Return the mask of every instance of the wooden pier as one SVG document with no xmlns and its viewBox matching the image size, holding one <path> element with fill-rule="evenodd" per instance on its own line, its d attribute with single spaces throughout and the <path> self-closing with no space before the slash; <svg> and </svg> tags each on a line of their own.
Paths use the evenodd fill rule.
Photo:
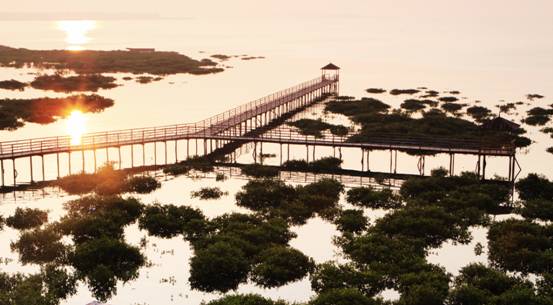
<svg viewBox="0 0 553 305">
<path fill-rule="evenodd" d="M 309 159 L 309 147 L 326 146 L 331 146 L 341 154 L 340 149 L 344 147 L 360 148 L 362 157 L 362 170 L 369 169 L 369 154 L 371 150 L 390 150 L 390 173 L 397 173 L 397 151 L 419 151 L 450 154 L 450 174 L 454 174 L 455 154 L 470 154 L 478 157 L 475 172 L 485 178 L 486 156 L 509 157 L 509 181 L 514 181 L 517 174 L 515 168 L 518 164 L 515 157 L 516 151 L 514 145 L 502 143 L 481 143 L 470 139 L 425 137 L 416 138 L 390 134 L 380 135 L 364 143 L 355 143 L 346 141 L 349 135 L 341 136 L 325 133 L 320 137 L 301 135 L 297 129 L 284 125 L 272 127 L 271 123 L 304 109 L 328 96 L 337 94 L 339 89 L 339 76 L 337 66 L 330 65 L 323 68 L 321 76 L 293 87 L 280 91 L 198 122 L 163 126 L 91 133 L 82 135 L 78 144 L 72 144 L 71 136 L 62 136 L 0 142 L 0 172 L 2 187 L 5 186 L 5 161 L 12 161 L 13 186 L 17 186 L 17 170 L 15 164 L 15 159 L 28 158 L 31 184 L 35 179 L 34 174 L 33 157 L 42 158 L 42 177 L 44 181 L 44 155 L 56 155 L 57 177 L 60 178 L 60 154 L 69 154 L 80 153 L 82 162 L 81 171 L 85 170 L 85 151 L 93 151 L 94 169 L 98 167 L 96 154 L 100 150 L 106 150 L 107 161 L 109 162 L 108 148 L 116 148 L 119 152 L 119 162 L 121 162 L 121 147 L 130 147 L 131 168 L 135 166 L 135 150 L 137 146 L 141 147 L 142 159 L 138 166 L 146 165 L 145 145 L 149 143 L 165 143 L 165 163 L 169 162 L 167 158 L 167 142 L 174 142 L 175 156 L 174 162 L 178 162 L 178 141 L 186 141 L 186 158 L 190 156 L 191 140 L 195 146 L 194 155 L 199 155 L 198 145 L 202 146 L 204 156 L 227 144 L 238 141 L 259 143 L 280 143 L 282 153 L 282 145 L 304 145 L 307 149 L 307 159 Z M 424 164 L 425 156 L 421 155 L 417 166 L 421 175 L 425 175 Z M 157 162 L 157 145 L 154 145 L 154 158 Z M 69 156 L 69 174 L 72 167 Z"/>
</svg>

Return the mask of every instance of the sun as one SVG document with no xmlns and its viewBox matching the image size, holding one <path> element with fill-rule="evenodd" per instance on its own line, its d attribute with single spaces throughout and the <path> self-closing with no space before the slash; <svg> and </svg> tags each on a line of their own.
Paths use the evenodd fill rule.
<svg viewBox="0 0 553 305">
<path fill-rule="evenodd" d="M 71 137 L 71 145 L 80 145 L 82 136 L 86 130 L 86 118 L 80 110 L 73 110 L 67 119 L 66 124 L 66 128 L 67 132 Z"/>
<path fill-rule="evenodd" d="M 64 20 L 57 22 L 57 27 L 65 32 L 66 36 L 65 41 L 69 46 L 66 48 L 69 50 L 82 50 L 84 45 L 90 41 L 90 37 L 86 35 L 97 26 L 96 21 L 90 20 Z"/>
</svg>

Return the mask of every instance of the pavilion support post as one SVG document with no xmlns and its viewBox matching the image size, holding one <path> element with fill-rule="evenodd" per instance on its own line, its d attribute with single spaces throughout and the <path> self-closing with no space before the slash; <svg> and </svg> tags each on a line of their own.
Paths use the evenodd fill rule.
<svg viewBox="0 0 553 305">
<path fill-rule="evenodd" d="M 367 172 L 370 172 L 370 149 L 367 149 Z"/>
<path fill-rule="evenodd" d="M 96 173 L 97 167 L 97 157 L 96 150 L 97 149 L 93 148 L 93 152 L 94 168 L 94 173 Z"/>
<path fill-rule="evenodd" d="M 4 169 L 4 160 L 2 160 L 4 159 L 0 160 L 0 168 L 1 182 L 1 186 L 3 187 L 5 186 Z"/>
<path fill-rule="evenodd" d="M 290 144 L 287 144 L 287 161 L 291 160 L 290 159 Z"/>
<path fill-rule="evenodd" d="M 175 149 L 175 163 L 178 163 L 178 141 L 176 140 L 174 141 Z"/>
<path fill-rule="evenodd" d="M 30 181 L 32 185 L 34 183 L 33 172 L 33 171 L 32 156 L 29 157 L 30 173 Z"/>
<path fill-rule="evenodd" d="M 143 162 L 142 161 L 142 166 L 143 166 L 147 165 L 145 163 L 145 143 L 142 143 L 142 158 L 143 156 L 142 160 Z"/>
<path fill-rule="evenodd" d="M 68 170 L 70 176 L 72 174 L 71 165 L 71 152 L 68 152 Z"/>
<path fill-rule="evenodd" d="M 116 147 L 118 148 L 118 159 L 119 169 L 122 169 L 122 163 L 121 150 L 121 146 Z"/>
<path fill-rule="evenodd" d="M 512 181 L 512 156 L 509 156 L 509 162 L 508 171 L 509 169 L 508 176 L 508 181 Z"/>
<path fill-rule="evenodd" d="M 109 147 L 106 147 L 106 164 L 109 164 L 110 163 L 109 154 Z"/>
<path fill-rule="evenodd" d="M 167 142 L 165 139 L 164 144 L 164 164 L 167 164 Z"/>
<path fill-rule="evenodd" d="M 85 173 L 85 156 L 84 149 L 81 150 L 82 168 L 82 172 Z"/>
<path fill-rule="evenodd" d="M 254 141 L 254 145 L 253 154 L 254 164 L 257 164 L 257 142 Z"/>
<path fill-rule="evenodd" d="M 316 145 L 314 145 L 313 148 L 313 159 L 311 160 L 315 161 L 316 159 L 316 154 L 315 156 L 316 150 Z"/>
<path fill-rule="evenodd" d="M 393 171 L 393 150 L 390 149 L 390 161 L 389 165 L 390 173 L 394 172 Z"/>
<path fill-rule="evenodd" d="M 306 145 L 306 162 L 309 163 L 309 147 L 310 146 Z"/>
<path fill-rule="evenodd" d="M 263 151 L 263 142 L 260 142 L 260 162 L 262 165 L 264 160 Z"/>
<path fill-rule="evenodd" d="M 132 144 L 130 145 L 131 153 L 131 168 L 134 168 L 134 145 Z"/>
<path fill-rule="evenodd" d="M 279 144 L 280 151 L 279 155 L 280 159 L 280 161 L 279 165 L 282 166 L 283 161 L 282 154 L 282 143 Z"/>
<path fill-rule="evenodd" d="M 483 155 L 482 173 L 482 180 L 485 180 L 486 178 L 486 168 L 487 164 L 486 159 L 486 155 Z"/>
<path fill-rule="evenodd" d="M 481 172 L 481 156 L 482 155 L 478 154 L 477 167 L 477 174 L 478 178 L 480 178 Z"/>
<path fill-rule="evenodd" d="M 12 170 L 13 174 L 13 180 L 14 190 L 17 185 L 16 181 L 17 175 L 15 158 L 13 159 L 12 160 L 13 166 Z"/>
<path fill-rule="evenodd" d="M 394 174 L 398 173 L 397 172 L 397 156 L 398 152 L 399 151 L 395 150 L 395 154 L 394 167 Z"/>
<path fill-rule="evenodd" d="M 189 141 L 191 140 L 187 139 L 186 144 L 186 159 L 190 158 L 189 157 Z"/>
<path fill-rule="evenodd" d="M 59 153 L 56 153 L 56 161 L 57 175 L 57 179 L 61 178 L 60 177 L 60 169 L 59 162 L 60 164 L 59 159 Z"/>
<path fill-rule="evenodd" d="M 158 143 L 154 142 L 154 166 L 158 165 L 157 164 L 157 144 Z"/>
<path fill-rule="evenodd" d="M 455 154 L 452 154 L 452 166 L 450 175 L 453 176 L 455 175 Z"/>
<path fill-rule="evenodd" d="M 361 148 L 361 172 L 363 172 L 365 168 L 364 165 L 364 159 L 365 153 L 363 148 Z"/>
</svg>

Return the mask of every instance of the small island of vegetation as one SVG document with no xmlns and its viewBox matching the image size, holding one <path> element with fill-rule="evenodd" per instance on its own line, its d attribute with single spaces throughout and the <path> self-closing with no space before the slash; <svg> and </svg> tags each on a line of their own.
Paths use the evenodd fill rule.
<svg viewBox="0 0 553 305">
<path fill-rule="evenodd" d="M 51 90 L 57 92 L 64 92 L 66 93 L 78 91 L 88 91 L 95 92 L 101 89 L 110 89 L 119 86 L 115 83 L 116 79 L 113 77 L 96 74 L 88 74 L 73 76 L 69 76 L 65 77 L 59 74 L 55 74 L 53 75 L 41 75 L 35 78 L 30 84 L 30 86 L 36 89 L 47 90 Z"/>
<path fill-rule="evenodd" d="M 33 50 L 22 48 L 13 48 L 5 46 L 0 46 L 0 66 L 20 68 L 27 66 L 38 68 L 62 70 L 68 70 L 80 74 L 123 73 L 165 75 L 181 73 L 199 74 L 206 74 L 222 72 L 222 68 L 216 67 L 216 63 L 209 59 L 196 60 L 176 52 L 159 51 L 147 52 L 136 52 L 119 50 L 107 51 L 84 50 L 77 52 L 66 50 Z"/>
<path fill-rule="evenodd" d="M 12 90 L 16 90 L 23 91 L 28 85 L 29 84 L 25 83 L 12 79 L 10 80 L 8 80 L 0 81 L 0 89 Z"/>
<path fill-rule="evenodd" d="M 90 112 L 95 113 L 99 112 L 114 105 L 114 101 L 95 94 L 92 95 L 74 95 L 61 98 L 46 98 L 24 99 L 0 99 L 0 130 L 14 130 L 23 126 L 27 122 L 42 124 L 46 124 L 54 122 L 60 118 L 66 117 L 74 110 L 78 110 L 84 113 Z"/>
</svg>

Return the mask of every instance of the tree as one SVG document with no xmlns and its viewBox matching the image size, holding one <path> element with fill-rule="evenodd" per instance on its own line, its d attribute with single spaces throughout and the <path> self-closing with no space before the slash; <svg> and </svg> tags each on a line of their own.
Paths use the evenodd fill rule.
<svg viewBox="0 0 553 305">
<path fill-rule="evenodd" d="M 511 276 L 499 270 L 475 263 L 466 266 L 461 269 L 459 274 L 455 279 L 453 288 L 448 299 L 448 304 L 455 305 L 494 304 L 526 304 L 530 305 L 547 304 L 551 302 L 551 299 L 547 300 L 547 296 L 537 294 L 532 283 L 515 276 Z"/>
<path fill-rule="evenodd" d="M 371 187 L 355 187 L 348 190 L 346 199 L 350 203 L 357 206 L 365 207 L 375 209 L 396 209 L 402 206 L 401 198 L 393 193 L 392 190 L 388 189 L 377 190 Z"/>
<path fill-rule="evenodd" d="M 335 220 L 338 230 L 345 232 L 356 233 L 360 233 L 366 229 L 368 225 L 368 220 L 363 214 L 363 210 L 358 210 L 348 209 L 350 210 L 345 210 L 341 212 L 339 217 Z"/>
<path fill-rule="evenodd" d="M 162 185 L 153 177 L 147 176 L 136 176 L 131 178 L 127 179 L 126 184 L 127 185 L 126 189 L 130 192 L 134 192 L 142 194 L 146 194 L 152 192 Z"/>
<path fill-rule="evenodd" d="M 301 279 L 306 276 L 313 267 L 313 261 L 298 250 L 292 248 L 281 246 L 273 247 L 261 252 L 257 259 L 258 263 L 253 268 L 251 272 L 252 280 L 259 285 L 268 288 L 278 287 L 297 280 Z"/>
<path fill-rule="evenodd" d="M 345 289 L 335 289 L 324 292 L 320 294 L 313 299 L 307 304 L 312 305 L 371 305 L 382 304 L 382 302 L 377 300 L 372 299 L 366 296 L 356 289 L 350 288 Z"/>
<path fill-rule="evenodd" d="M 520 198 L 524 200 L 539 199 L 553 200 L 553 182 L 551 182 L 546 178 L 537 174 L 529 174 L 526 178 L 520 179 L 516 184 L 516 188 L 519 193 Z"/>
<path fill-rule="evenodd" d="M 377 221 L 374 227 L 376 230 L 391 236 L 402 236 L 409 239 L 413 239 L 421 241 L 426 248 L 438 247 L 442 243 L 449 239 L 464 243 L 470 240 L 468 229 L 457 217 L 447 212 L 442 207 L 429 207 L 418 207 L 402 209 L 387 215 Z"/>
<path fill-rule="evenodd" d="M 0 273 L 0 304 L 11 305 L 58 305 L 62 299 L 64 299 L 76 292 L 76 278 L 62 269 L 49 265 L 42 268 L 39 273 L 30 275 L 17 274 L 9 275 L 5 273 Z"/>
<path fill-rule="evenodd" d="M 538 219 L 544 221 L 553 221 L 553 200 L 549 200 L 538 198 L 540 199 L 532 199 L 522 202 L 522 206 L 519 210 L 519 213 L 524 217 L 530 219 Z"/>
<path fill-rule="evenodd" d="M 205 228 L 205 217 L 199 210 L 185 206 L 178 207 L 174 205 L 162 205 L 156 202 L 156 204 L 146 207 L 142 216 L 139 220 L 139 228 L 147 230 L 149 234 L 164 238 L 170 238 L 179 234 L 188 233 L 188 237 L 193 237 L 202 232 L 195 232 L 199 229 Z"/>
<path fill-rule="evenodd" d="M 20 261 L 24 264 L 34 263 L 35 264 L 45 264 L 55 262 L 63 262 L 69 249 L 61 241 L 62 236 L 51 227 L 43 229 L 37 228 L 33 230 L 21 233 L 17 242 L 11 242 L 11 249 L 18 252 Z"/>
<path fill-rule="evenodd" d="M 531 273 L 536 273 L 540 274 L 553 272 L 553 257 L 550 252 L 553 247 L 553 238 L 552 234 L 553 230 L 550 226 L 544 226 L 525 220 L 508 219 L 504 221 L 493 223 L 490 227 L 488 235 L 489 260 L 496 266 L 504 270 L 520 272 L 524 274 Z"/>
<path fill-rule="evenodd" d="M 356 288 L 365 295 L 370 296 L 374 296 L 386 288 L 386 274 L 360 268 L 359 265 L 350 263 L 341 265 L 331 262 L 326 262 L 315 266 L 314 270 L 311 274 L 311 287 L 315 292 L 320 293 L 330 290 L 337 289 Z"/>
<path fill-rule="evenodd" d="M 33 209 L 27 208 L 26 209 L 16 208 L 15 214 L 11 216 L 6 219 L 6 224 L 11 227 L 20 230 L 30 229 L 35 227 L 40 226 L 48 221 L 48 212 L 37 209 Z"/>
<path fill-rule="evenodd" d="M 77 244 L 74 251 L 69 256 L 69 262 L 74 267 L 79 278 L 86 279 L 95 297 L 103 301 L 107 300 L 116 290 L 117 281 L 127 282 L 138 277 L 138 269 L 145 264 L 145 258 L 136 247 L 128 245 L 122 241 L 105 237 L 103 237 Z"/>
<path fill-rule="evenodd" d="M 444 268 L 429 264 L 426 264 L 422 269 L 415 272 L 411 272 L 402 274 L 398 277 L 398 291 L 402 294 L 397 304 L 406 305 L 439 305 L 443 304 L 448 295 L 449 287 L 450 275 L 446 272 Z"/>
<path fill-rule="evenodd" d="M 269 209 L 277 208 L 286 202 L 290 200 L 296 195 L 293 187 L 286 185 L 282 180 L 268 179 L 259 179 L 257 180 L 252 180 L 242 187 L 242 190 L 236 194 L 236 199 L 237 205 L 249 208 L 255 211 L 265 211 Z"/>
<path fill-rule="evenodd" d="M 283 301 L 274 301 L 255 294 L 240 294 L 236 295 L 228 295 L 216 300 L 212 301 L 208 303 L 202 303 L 202 305 L 287 305 L 287 303 Z"/>
<path fill-rule="evenodd" d="M 242 250 L 228 243 L 222 241 L 218 241 L 201 250 L 197 250 L 195 255 L 190 262 L 191 267 L 189 280 L 192 288 L 207 292 L 215 292 L 213 291 L 225 292 L 237 289 L 239 284 L 246 281 L 250 270 L 250 262 Z"/>
</svg>

